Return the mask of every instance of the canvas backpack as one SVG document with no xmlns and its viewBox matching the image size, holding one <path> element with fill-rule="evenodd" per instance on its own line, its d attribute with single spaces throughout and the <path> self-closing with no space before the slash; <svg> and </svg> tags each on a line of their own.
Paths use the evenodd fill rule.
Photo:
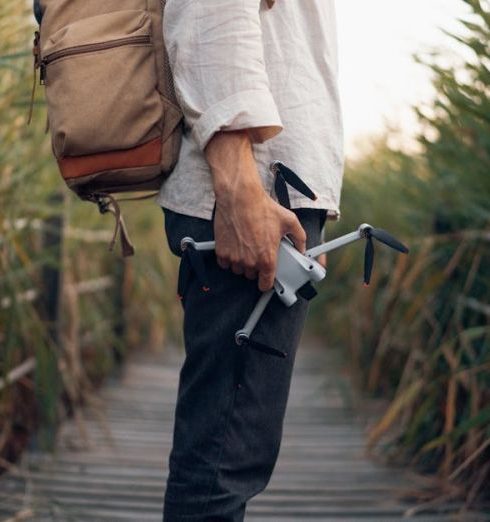
<svg viewBox="0 0 490 522">
<path fill-rule="evenodd" d="M 171 70 L 163 40 L 163 19 L 166 0 L 34 0 L 34 11 L 41 28 L 35 33 L 34 48 L 35 71 L 39 70 L 40 81 L 45 87 L 49 126 L 52 140 L 52 149 L 65 182 L 80 198 L 96 203 L 102 213 L 111 212 L 117 218 L 111 250 L 119 234 L 123 255 L 132 255 L 134 250 L 129 240 L 115 193 L 156 191 L 172 171 L 178 159 L 183 129 L 183 116 L 176 99 Z M 266 0 L 267 7 L 272 8 L 276 0 Z"/>
<path fill-rule="evenodd" d="M 111 249 L 120 233 L 123 255 L 132 255 L 134 250 L 127 236 L 118 203 L 113 195 L 118 193 L 156 191 L 175 166 L 179 153 L 182 134 L 182 113 L 176 100 L 170 68 L 163 41 L 163 16 L 166 0 L 35 0 L 35 12 L 41 22 L 34 41 L 35 66 L 45 90 L 52 149 L 64 181 L 80 198 L 96 203 L 102 213 L 112 212 L 117 219 Z"/>
</svg>

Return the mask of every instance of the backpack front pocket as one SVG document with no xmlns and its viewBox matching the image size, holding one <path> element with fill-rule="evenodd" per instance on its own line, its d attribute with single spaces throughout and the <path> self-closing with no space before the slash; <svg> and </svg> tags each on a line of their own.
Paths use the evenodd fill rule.
<svg viewBox="0 0 490 522">
<path fill-rule="evenodd" d="M 156 64 L 151 33 L 151 19 L 146 11 L 134 10 L 124 10 L 82 19 L 59 30 L 48 39 L 42 51 L 41 78 L 46 87 L 46 97 L 54 152 L 57 158 L 88 155 L 136 148 L 161 136 L 162 105 L 157 86 Z"/>
</svg>

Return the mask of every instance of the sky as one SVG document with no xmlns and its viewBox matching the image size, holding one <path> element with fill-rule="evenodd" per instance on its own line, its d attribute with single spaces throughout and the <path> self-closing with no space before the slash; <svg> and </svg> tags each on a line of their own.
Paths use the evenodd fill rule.
<svg viewBox="0 0 490 522">
<path fill-rule="evenodd" d="M 445 48 L 453 51 L 457 49 L 449 37 L 442 32 L 441 28 L 456 32 L 461 30 L 457 20 L 469 11 L 463 0 L 336 0 L 339 40 L 340 85 L 344 119 L 347 155 L 355 155 L 357 146 L 364 136 L 381 131 L 388 123 L 402 129 L 407 136 L 414 133 L 416 126 L 410 107 L 418 102 L 430 99 L 432 94 L 429 71 L 414 62 L 412 55 L 435 48 Z"/>
</svg>

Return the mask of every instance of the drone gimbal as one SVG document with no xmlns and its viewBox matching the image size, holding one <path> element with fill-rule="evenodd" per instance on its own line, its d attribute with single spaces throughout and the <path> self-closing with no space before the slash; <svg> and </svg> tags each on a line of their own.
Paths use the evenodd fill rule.
<svg viewBox="0 0 490 522">
<path fill-rule="evenodd" d="M 273 289 L 263 293 L 243 328 L 236 332 L 235 337 L 236 344 L 240 346 L 247 346 L 272 355 L 284 358 L 287 354 L 275 348 L 267 346 L 250 339 L 254 330 L 274 294 L 288 307 L 294 305 L 300 296 L 308 300 L 312 299 L 318 294 L 312 284 L 322 281 L 326 276 L 326 270 L 316 259 L 323 254 L 330 252 L 362 239 L 366 240 L 364 271 L 364 281 L 367 286 L 370 281 L 374 260 L 374 247 L 373 240 L 375 239 L 393 249 L 405 254 L 409 252 L 408 248 L 384 230 L 375 228 L 368 224 L 362 224 L 357 230 L 333 240 L 309 249 L 303 254 L 298 251 L 290 240 L 286 237 L 281 240 L 278 255 L 276 276 Z M 276 194 L 280 203 L 284 206 L 289 207 L 289 200 L 286 183 L 312 199 L 317 199 L 313 193 L 295 173 L 279 162 L 274 162 L 271 166 L 271 170 L 276 176 Z M 215 241 L 196 243 L 192 238 L 186 237 L 181 242 L 182 251 L 189 256 L 190 265 L 203 282 L 206 278 L 204 267 L 199 252 L 215 250 Z"/>
</svg>

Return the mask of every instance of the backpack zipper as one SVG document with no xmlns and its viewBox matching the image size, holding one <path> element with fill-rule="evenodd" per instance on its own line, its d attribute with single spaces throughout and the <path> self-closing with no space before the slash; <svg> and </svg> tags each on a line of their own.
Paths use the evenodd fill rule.
<svg viewBox="0 0 490 522">
<path fill-rule="evenodd" d="M 39 65 L 40 69 L 40 83 L 44 86 L 46 79 L 46 69 L 48 65 L 62 58 L 104 50 L 120 47 L 133 44 L 144 44 L 149 45 L 151 42 L 151 35 L 138 35 L 136 36 L 125 37 L 105 42 L 94 43 L 70 47 L 56 51 L 46 56 L 41 60 Z"/>
<path fill-rule="evenodd" d="M 33 48 L 32 50 L 34 59 L 33 68 L 33 83 L 31 93 L 31 97 L 29 107 L 28 117 L 27 124 L 30 125 L 32 119 L 34 103 L 36 87 L 37 83 L 37 69 L 40 68 L 41 57 L 40 42 L 40 31 L 35 31 L 34 35 Z"/>
</svg>

